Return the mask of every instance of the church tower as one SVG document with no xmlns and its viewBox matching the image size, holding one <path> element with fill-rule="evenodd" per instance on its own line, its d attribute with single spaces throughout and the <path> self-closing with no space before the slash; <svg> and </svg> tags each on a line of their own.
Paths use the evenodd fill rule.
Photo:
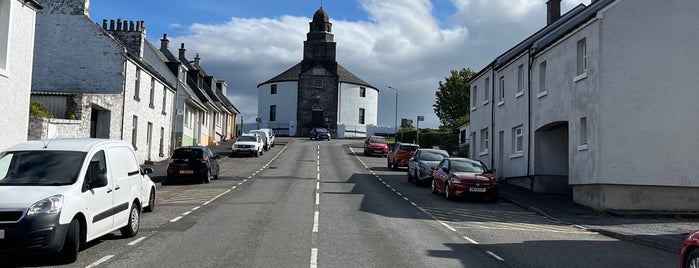
<svg viewBox="0 0 699 268">
<path fill-rule="evenodd" d="M 339 80 L 338 73 L 338 64 L 336 60 L 336 45 L 332 32 L 332 25 L 326 12 L 321 7 L 314 15 L 307 34 L 307 39 L 304 43 L 304 53 L 299 76 L 297 107 L 298 129 L 299 134 L 306 135 L 314 127 L 325 127 L 335 134 L 337 128 Z"/>
</svg>

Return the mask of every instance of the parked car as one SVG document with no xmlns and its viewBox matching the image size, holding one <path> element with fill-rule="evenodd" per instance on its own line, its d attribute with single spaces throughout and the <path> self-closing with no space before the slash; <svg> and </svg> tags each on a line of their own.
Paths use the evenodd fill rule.
<svg viewBox="0 0 699 268">
<path fill-rule="evenodd" d="M 685 268 L 694 268 L 699 267 L 699 230 L 698 230 L 691 233 L 685 238 L 683 246 L 681 250 L 680 263 L 680 267 Z"/>
<path fill-rule="evenodd" d="M 268 151 L 271 148 L 272 144 L 272 139 L 271 132 L 260 129 L 256 130 L 252 130 L 248 133 L 256 133 L 260 135 L 261 136 L 264 143 L 264 151 Z"/>
<path fill-rule="evenodd" d="M 433 171 L 432 192 L 436 194 L 443 193 L 446 199 L 451 200 L 458 196 L 482 196 L 491 202 L 496 202 L 499 195 L 499 189 L 497 180 L 485 164 L 480 161 L 463 158 L 444 158 Z"/>
<path fill-rule="evenodd" d="M 262 139 L 259 134 L 255 133 L 244 133 L 238 137 L 232 146 L 232 156 L 236 156 L 242 153 L 250 154 L 256 157 L 263 154 L 264 143 Z"/>
<path fill-rule="evenodd" d="M 312 140 L 315 139 L 317 140 L 321 140 L 325 139 L 329 140 L 331 139 L 331 135 L 330 133 L 327 129 L 323 128 L 313 128 L 310 133 L 310 137 L 308 137 Z"/>
<path fill-rule="evenodd" d="M 17 144 L 0 153 L 0 254 L 22 252 L 56 254 L 60 261 L 68 263 L 75 262 L 81 245 L 117 230 L 125 237 L 133 237 L 139 232 L 141 211 L 154 211 L 155 205 L 156 187 L 147 174 L 154 172 L 150 167 L 142 169 L 131 144 L 121 140 L 91 139 L 56 139 L 41 141 L 37 140 Z"/>
<path fill-rule="evenodd" d="M 370 136 L 364 143 L 364 156 L 379 155 L 386 156 L 389 151 L 388 145 L 384 137 L 380 136 Z"/>
<path fill-rule="evenodd" d="M 213 153 L 208 147 L 202 146 L 183 146 L 175 149 L 169 160 L 166 183 L 168 184 L 175 183 L 182 180 L 193 180 L 204 183 L 209 183 L 212 178 L 215 180 L 219 178 L 219 163 L 220 155 Z"/>
<path fill-rule="evenodd" d="M 408 170 L 407 172 L 408 182 L 412 182 L 417 185 L 424 184 L 431 181 L 433 174 L 433 168 L 439 164 L 441 160 L 449 156 L 447 151 L 439 149 L 430 149 L 418 148 L 408 162 Z"/>
<path fill-rule="evenodd" d="M 410 159 L 415 151 L 419 149 L 419 145 L 415 144 L 407 143 L 396 142 L 392 147 L 387 156 L 387 166 L 397 171 L 399 167 L 407 167 L 409 159 Z"/>
<path fill-rule="evenodd" d="M 259 129 L 268 132 L 270 136 L 270 141 L 271 147 L 274 147 L 275 145 L 275 134 L 273 130 L 274 129 L 266 128 L 263 128 Z"/>
</svg>

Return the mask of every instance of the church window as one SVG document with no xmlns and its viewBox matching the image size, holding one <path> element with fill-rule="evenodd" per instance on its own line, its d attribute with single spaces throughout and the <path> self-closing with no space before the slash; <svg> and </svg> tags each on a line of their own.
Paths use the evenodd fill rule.
<svg viewBox="0 0 699 268">
<path fill-rule="evenodd" d="M 272 84 L 271 86 L 271 90 L 270 94 L 272 95 L 277 94 L 277 86 L 276 84 Z"/>
<path fill-rule="evenodd" d="M 323 88 L 323 80 L 319 79 L 315 79 L 317 80 L 314 80 L 314 88 Z"/>
<path fill-rule="evenodd" d="M 358 123 L 361 124 L 365 124 L 365 109 L 361 108 L 359 108 L 359 119 Z"/>
<path fill-rule="evenodd" d="M 366 88 L 364 87 L 360 87 L 360 97 L 366 97 Z"/>
</svg>

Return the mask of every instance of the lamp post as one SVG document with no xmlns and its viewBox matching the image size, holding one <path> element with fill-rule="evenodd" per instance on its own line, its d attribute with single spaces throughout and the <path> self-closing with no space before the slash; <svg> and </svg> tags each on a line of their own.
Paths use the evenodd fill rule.
<svg viewBox="0 0 699 268">
<path fill-rule="evenodd" d="M 398 93 L 397 89 L 396 89 L 391 86 L 387 86 L 387 88 L 394 90 L 395 94 L 395 111 L 394 128 L 394 135 L 396 135 L 395 138 L 397 138 L 397 128 L 398 130 L 397 123 L 397 113 L 398 97 Z"/>
</svg>

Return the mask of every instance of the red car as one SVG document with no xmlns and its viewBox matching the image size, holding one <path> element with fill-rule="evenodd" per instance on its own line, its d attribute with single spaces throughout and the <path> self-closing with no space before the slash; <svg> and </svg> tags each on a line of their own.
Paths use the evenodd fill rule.
<svg viewBox="0 0 699 268">
<path fill-rule="evenodd" d="M 689 234 L 685 240 L 681 252 L 681 260 L 680 258 L 681 263 L 680 267 L 685 268 L 699 268 L 699 229 Z"/>
<path fill-rule="evenodd" d="M 388 154 L 389 150 L 387 143 L 384 138 L 385 137 L 379 136 L 372 136 L 366 140 L 364 146 L 364 156 L 379 155 L 385 156 Z"/>
<path fill-rule="evenodd" d="M 481 196 L 492 202 L 496 202 L 499 195 L 499 189 L 497 180 L 489 169 L 480 161 L 463 158 L 444 158 L 433 171 L 432 190 L 433 194 L 443 193 L 446 199 L 450 200 L 460 196 Z"/>
<path fill-rule="evenodd" d="M 408 167 L 409 160 L 415 152 L 421 146 L 415 144 L 396 142 L 392 147 L 387 157 L 387 167 L 397 171 L 399 167 Z"/>
</svg>

